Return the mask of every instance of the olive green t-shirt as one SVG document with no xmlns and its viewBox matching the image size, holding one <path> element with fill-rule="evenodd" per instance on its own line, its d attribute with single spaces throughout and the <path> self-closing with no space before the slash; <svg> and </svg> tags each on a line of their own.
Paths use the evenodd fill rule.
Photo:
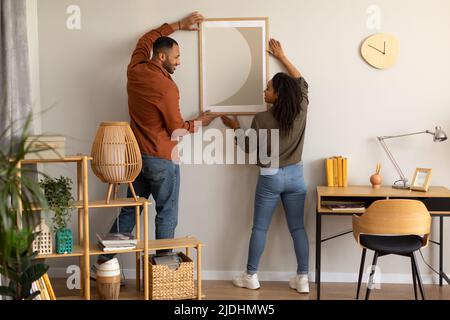
<svg viewBox="0 0 450 320">
<path fill-rule="evenodd" d="M 252 122 L 251 128 L 256 130 L 259 133 L 261 129 L 265 129 L 267 133 L 267 139 L 261 137 L 261 133 L 257 134 L 258 140 L 258 165 L 261 167 L 284 167 L 289 165 L 298 163 L 302 160 L 302 156 L 305 134 L 308 106 L 309 102 L 308 95 L 308 84 L 302 76 L 297 81 L 301 91 L 301 111 L 294 121 L 293 128 L 289 135 L 283 135 L 279 132 L 278 164 L 273 158 L 277 156 L 276 146 L 272 146 L 272 136 L 271 129 L 280 129 L 279 124 L 274 115 L 273 106 L 267 111 L 256 114 Z M 238 143 L 247 152 L 253 152 L 252 148 L 249 144 L 249 140 L 246 136 L 245 143 L 245 147 Z M 261 153 L 268 154 L 269 158 L 260 158 L 260 154 L 261 148 L 268 148 Z M 239 139 L 238 132 L 236 135 Z"/>
</svg>

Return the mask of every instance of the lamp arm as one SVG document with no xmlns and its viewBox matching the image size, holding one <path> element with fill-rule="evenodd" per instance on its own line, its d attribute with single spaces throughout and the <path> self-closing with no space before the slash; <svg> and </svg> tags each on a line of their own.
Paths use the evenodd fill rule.
<svg viewBox="0 0 450 320">
<path fill-rule="evenodd" d="M 384 140 L 387 137 L 378 137 L 378 139 L 384 150 L 393 164 L 401 179 L 404 183 L 405 185 L 407 181 L 407 180 L 405 176 L 402 171 L 397 162 L 388 148 Z"/>
<path fill-rule="evenodd" d="M 390 136 L 384 136 L 378 137 L 379 141 L 381 139 L 385 140 L 386 139 L 390 139 L 395 138 L 408 136 L 421 134 L 426 133 L 434 135 L 434 133 L 428 130 L 424 131 L 423 131 L 411 133 L 398 135 Z"/>
</svg>

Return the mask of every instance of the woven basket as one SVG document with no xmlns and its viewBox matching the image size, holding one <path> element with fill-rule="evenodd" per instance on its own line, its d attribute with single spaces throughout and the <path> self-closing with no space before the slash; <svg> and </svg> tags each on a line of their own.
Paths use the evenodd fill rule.
<svg viewBox="0 0 450 320">
<path fill-rule="evenodd" d="M 167 265 L 154 265 L 150 255 L 149 270 L 149 285 L 150 299 L 155 300 L 167 300 L 188 299 L 192 299 L 195 297 L 194 286 L 194 268 L 193 261 L 181 252 L 177 254 L 183 259 L 178 269 L 174 270 L 170 269 Z"/>
</svg>

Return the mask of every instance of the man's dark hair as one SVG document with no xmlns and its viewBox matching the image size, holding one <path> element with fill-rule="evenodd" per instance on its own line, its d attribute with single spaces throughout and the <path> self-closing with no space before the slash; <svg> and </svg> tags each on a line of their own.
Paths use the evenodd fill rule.
<svg viewBox="0 0 450 320">
<path fill-rule="evenodd" d="M 173 39 L 169 37 L 164 36 L 159 38 L 155 41 L 155 42 L 153 46 L 153 53 L 156 54 L 163 52 L 165 53 L 175 45 L 178 45 L 178 43 Z"/>
</svg>

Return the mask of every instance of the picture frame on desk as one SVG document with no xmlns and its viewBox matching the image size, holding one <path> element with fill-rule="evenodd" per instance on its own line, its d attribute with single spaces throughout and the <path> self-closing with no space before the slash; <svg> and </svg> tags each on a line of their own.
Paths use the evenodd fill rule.
<svg viewBox="0 0 450 320">
<path fill-rule="evenodd" d="M 424 168 L 417 168 L 415 171 L 411 184 L 410 188 L 411 190 L 428 192 L 429 187 L 430 183 L 432 174 L 432 169 Z"/>
</svg>

